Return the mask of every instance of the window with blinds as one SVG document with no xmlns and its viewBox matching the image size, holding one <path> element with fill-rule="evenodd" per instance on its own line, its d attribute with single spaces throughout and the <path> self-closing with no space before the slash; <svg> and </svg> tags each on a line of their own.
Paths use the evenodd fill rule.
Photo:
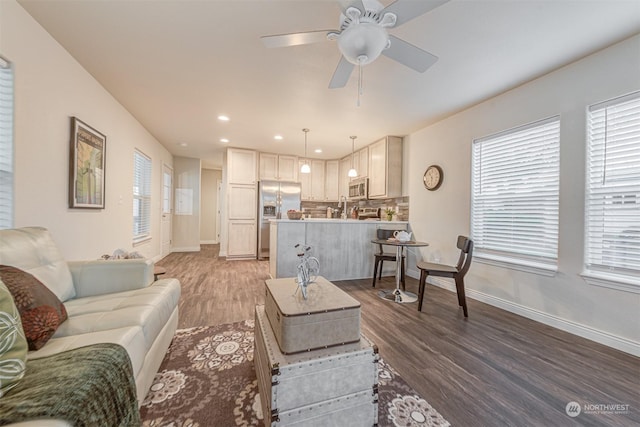
<svg viewBox="0 0 640 427">
<path fill-rule="evenodd" d="M 559 198 L 559 162 L 560 118 L 556 116 L 473 141 L 472 158 L 472 187 L 471 232 L 476 250 L 474 254 L 481 258 L 491 259 L 511 265 L 520 265 L 537 270 L 555 270 L 557 265 Z"/>
<path fill-rule="evenodd" d="M 619 279 L 636 284 L 640 287 L 640 91 L 628 95 L 590 106 L 587 115 L 588 137 L 585 221 L 585 262 L 587 271 L 604 276 L 613 280 Z"/>
<path fill-rule="evenodd" d="M 10 228 L 13 227 L 13 122 L 13 70 L 11 63 L 0 57 L 0 229 Z"/>
<path fill-rule="evenodd" d="M 134 154 L 134 168 L 133 191 L 133 237 L 134 241 L 146 240 L 150 235 L 151 211 L 151 172 L 152 170 L 151 159 L 135 149 Z"/>
</svg>

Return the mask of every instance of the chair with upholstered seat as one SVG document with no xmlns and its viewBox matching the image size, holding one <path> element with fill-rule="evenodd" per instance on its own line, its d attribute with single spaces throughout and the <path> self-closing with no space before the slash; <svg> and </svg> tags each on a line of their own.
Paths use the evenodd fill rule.
<svg viewBox="0 0 640 427">
<path fill-rule="evenodd" d="M 457 246 L 461 252 L 456 266 L 452 266 L 426 262 L 418 262 L 417 267 L 421 272 L 419 283 L 418 310 L 421 311 L 426 283 L 427 276 L 432 276 L 453 278 L 455 282 L 459 304 L 463 309 L 464 316 L 468 317 L 464 285 L 464 278 L 471 264 L 473 248 L 473 241 L 464 236 L 458 236 L 457 241 Z"/>
<path fill-rule="evenodd" d="M 372 287 L 375 287 L 376 283 L 376 278 L 381 279 L 382 270 L 384 261 L 389 261 L 396 262 L 396 252 L 395 247 L 393 252 L 384 252 L 384 245 L 380 244 L 378 252 L 374 254 L 375 258 Z M 377 229 L 377 233 L 376 236 L 378 240 L 386 240 L 394 236 L 394 230 Z M 405 258 L 403 254 L 401 269 L 401 277 L 402 289 L 405 290 Z"/>
</svg>

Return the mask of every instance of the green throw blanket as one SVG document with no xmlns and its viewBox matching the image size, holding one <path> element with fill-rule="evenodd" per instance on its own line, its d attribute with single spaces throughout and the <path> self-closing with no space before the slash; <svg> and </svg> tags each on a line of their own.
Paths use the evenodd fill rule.
<svg viewBox="0 0 640 427">
<path fill-rule="evenodd" d="M 134 377 L 129 357 L 125 349 L 119 345 L 104 343 L 84 347 L 68 351 L 44 358 L 28 360 L 26 374 L 16 387 L 0 399 L 0 425 L 36 419 L 51 418 L 66 420 L 73 426 L 118 426 L 127 427 L 140 425 L 140 419 Z"/>
</svg>

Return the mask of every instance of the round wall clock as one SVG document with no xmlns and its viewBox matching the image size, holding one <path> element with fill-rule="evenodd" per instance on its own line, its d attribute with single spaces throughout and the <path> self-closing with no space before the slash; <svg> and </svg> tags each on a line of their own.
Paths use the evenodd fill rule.
<svg viewBox="0 0 640 427">
<path fill-rule="evenodd" d="M 423 182 L 426 189 L 432 191 L 437 190 L 441 186 L 443 179 L 443 171 L 441 167 L 436 165 L 430 165 L 426 170 L 423 176 Z"/>
</svg>

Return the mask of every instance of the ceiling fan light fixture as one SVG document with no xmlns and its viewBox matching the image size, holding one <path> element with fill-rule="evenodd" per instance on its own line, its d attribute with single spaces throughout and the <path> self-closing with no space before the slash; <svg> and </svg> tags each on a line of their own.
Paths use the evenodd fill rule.
<svg viewBox="0 0 640 427">
<path fill-rule="evenodd" d="M 347 27 L 341 34 L 337 41 L 339 49 L 343 56 L 351 63 L 357 65 L 366 65 L 372 62 L 379 57 L 383 50 L 390 46 L 389 36 L 386 30 L 380 26 L 372 23 L 360 23 L 359 25 Z"/>
</svg>

